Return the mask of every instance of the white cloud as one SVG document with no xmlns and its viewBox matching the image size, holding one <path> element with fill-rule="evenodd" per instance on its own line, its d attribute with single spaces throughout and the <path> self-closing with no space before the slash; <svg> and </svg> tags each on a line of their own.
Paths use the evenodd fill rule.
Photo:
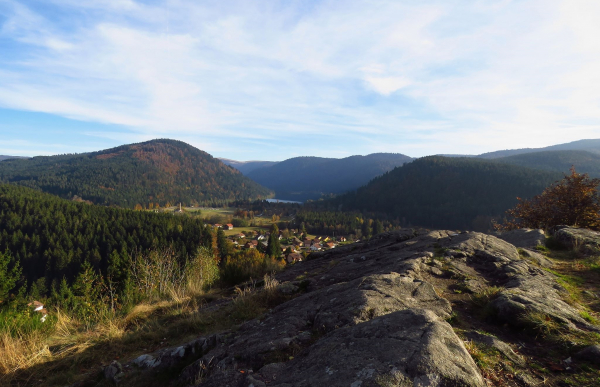
<svg viewBox="0 0 600 387">
<path fill-rule="evenodd" d="M 131 0 L 51 1 L 61 12 L 74 18 L 56 20 L 20 2 L 5 0 L 0 12 L 7 17 L 0 30 L 0 36 L 20 46 L 18 56 L 0 59 L 0 106 L 51 113 L 82 120 L 126 125 L 143 137 L 183 137 L 221 151 L 246 149 L 239 142 L 264 141 L 264 145 L 285 159 L 285 148 L 301 135 L 344 136 L 348 154 L 369 153 L 367 149 L 395 151 L 420 155 L 435 153 L 473 153 L 505 148 L 542 146 L 584 138 L 600 137 L 600 47 L 599 2 L 546 0 L 466 2 L 326 1 L 316 3 L 239 1 L 228 4 L 166 1 L 149 5 Z M 345 151 L 334 147 L 305 150 L 309 154 Z M 259 152 L 244 158 L 258 158 Z"/>
<path fill-rule="evenodd" d="M 373 89 L 382 94 L 387 96 L 394 92 L 399 90 L 411 84 L 411 82 L 407 80 L 400 77 L 381 77 L 367 76 L 365 79 Z"/>
</svg>

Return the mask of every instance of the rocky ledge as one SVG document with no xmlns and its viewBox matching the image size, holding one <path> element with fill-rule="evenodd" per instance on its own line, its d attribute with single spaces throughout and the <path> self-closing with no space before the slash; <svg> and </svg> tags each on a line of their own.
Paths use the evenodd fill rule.
<svg viewBox="0 0 600 387">
<path fill-rule="evenodd" d="M 498 236 L 472 232 L 458 233 L 449 231 L 404 230 L 378 235 L 370 241 L 311 255 L 311 259 L 288 268 L 277 276 L 283 293 L 295 293 L 295 297 L 279 305 L 260 318 L 245 323 L 236 330 L 198 339 L 186 345 L 157 353 L 143 355 L 131 362 L 131 366 L 154 371 L 172 367 L 181 359 L 186 359 L 186 367 L 177 371 L 176 384 L 190 386 L 277 387 L 340 386 L 358 387 L 377 386 L 486 386 L 484 379 L 464 343 L 470 339 L 496 348 L 519 369 L 526 362 L 511 346 L 498 339 L 475 332 L 459 335 L 448 322 L 453 316 L 450 286 L 458 286 L 467 293 L 493 295 L 485 307 L 491 309 L 499 323 L 519 329 L 527 329 L 527 316 L 538 312 L 569 330 L 599 332 L 599 328 L 582 318 L 576 307 L 565 302 L 567 292 L 546 268 L 553 263 L 534 251 L 516 247 Z M 515 385 L 535 385 L 535 379 L 524 374 L 515 379 Z M 531 243 L 539 244 L 539 232 Z M 515 239 L 514 232 L 508 239 Z"/>
</svg>

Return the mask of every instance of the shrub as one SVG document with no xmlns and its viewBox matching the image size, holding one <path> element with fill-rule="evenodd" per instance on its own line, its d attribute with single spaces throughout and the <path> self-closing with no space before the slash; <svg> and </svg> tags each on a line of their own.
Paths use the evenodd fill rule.
<svg viewBox="0 0 600 387">
<path fill-rule="evenodd" d="M 565 175 L 564 179 L 545 189 L 543 193 L 529 200 L 518 198 L 519 202 L 515 208 L 507 211 L 509 219 L 503 225 L 495 224 L 495 229 L 508 230 L 522 228 L 537 228 L 548 229 L 555 226 L 562 225 L 574 226 L 598 230 L 600 226 L 600 197 L 598 190 L 600 179 L 590 179 L 587 174 L 579 174 L 571 167 L 571 175 Z"/>
<path fill-rule="evenodd" d="M 184 264 L 180 263 L 174 251 L 170 249 L 158 249 L 146 254 L 138 254 L 132 261 L 131 274 L 134 290 L 140 297 L 139 301 L 152 301 L 167 299 L 179 300 L 189 295 L 201 293 L 213 284 L 219 277 L 218 263 L 209 248 L 200 247 L 195 256 L 191 257 Z"/>
<path fill-rule="evenodd" d="M 221 270 L 221 279 L 226 283 L 230 285 L 238 284 L 252 278 L 258 279 L 262 277 L 267 273 L 280 270 L 285 266 L 285 262 L 280 260 L 274 259 L 265 255 L 254 249 L 248 249 L 239 252 L 227 259 Z"/>
</svg>

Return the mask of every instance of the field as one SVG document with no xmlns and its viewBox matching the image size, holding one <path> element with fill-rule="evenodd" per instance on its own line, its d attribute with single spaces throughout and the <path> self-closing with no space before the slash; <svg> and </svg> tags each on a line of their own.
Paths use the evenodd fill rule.
<svg viewBox="0 0 600 387">
<path fill-rule="evenodd" d="M 215 220 L 218 220 L 218 223 L 225 224 L 233 218 L 236 209 L 232 207 L 221 208 L 203 207 L 182 207 L 183 213 L 192 216 L 198 216 L 205 220 L 206 223 L 211 224 L 216 223 Z M 254 221 L 257 225 L 253 226 L 248 226 L 236 227 L 231 230 L 224 230 L 225 235 L 228 236 L 234 235 L 244 231 L 255 231 L 259 233 L 262 233 L 268 230 L 273 222 L 271 217 L 255 216 Z M 172 206 L 159 210 L 165 212 L 175 212 L 180 208 L 177 206 Z M 282 218 L 277 222 L 291 220 L 286 218 Z"/>
</svg>

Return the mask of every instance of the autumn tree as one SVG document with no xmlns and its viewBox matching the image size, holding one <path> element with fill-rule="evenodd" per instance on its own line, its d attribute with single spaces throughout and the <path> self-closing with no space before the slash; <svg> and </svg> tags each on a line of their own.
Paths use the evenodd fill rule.
<svg viewBox="0 0 600 387">
<path fill-rule="evenodd" d="M 522 228 L 537 228 L 548 229 L 554 226 L 561 225 L 573 226 L 598 230 L 600 229 L 600 197 L 598 190 L 600 179 L 592 179 L 586 174 L 578 174 L 573 166 L 570 175 L 566 175 L 561 181 L 557 182 L 545 189 L 542 193 L 529 200 L 518 198 L 519 202 L 516 207 L 506 212 L 509 218 L 504 224 L 495 224 L 495 229 L 508 230 Z"/>
</svg>

